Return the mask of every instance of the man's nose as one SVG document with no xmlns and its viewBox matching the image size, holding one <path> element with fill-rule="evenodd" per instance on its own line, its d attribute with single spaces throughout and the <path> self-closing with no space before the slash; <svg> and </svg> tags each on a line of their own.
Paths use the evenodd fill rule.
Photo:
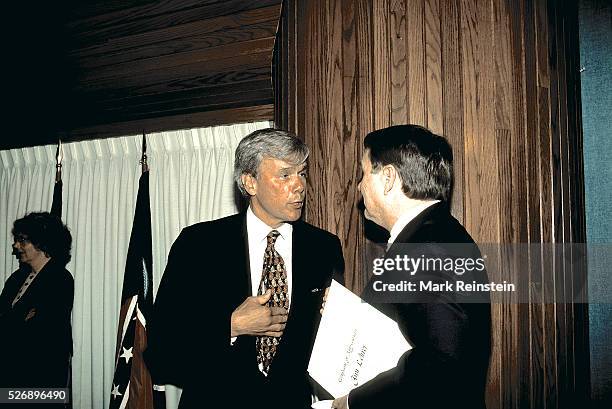
<svg viewBox="0 0 612 409">
<path fill-rule="evenodd" d="M 302 177 L 298 176 L 296 179 L 296 181 L 294 184 L 294 189 L 292 189 L 296 192 L 302 193 L 305 189 L 305 183 Z"/>
</svg>

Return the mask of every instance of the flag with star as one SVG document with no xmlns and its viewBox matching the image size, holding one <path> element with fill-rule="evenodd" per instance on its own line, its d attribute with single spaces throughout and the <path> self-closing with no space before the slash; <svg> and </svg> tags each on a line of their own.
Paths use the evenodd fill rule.
<svg viewBox="0 0 612 409">
<path fill-rule="evenodd" d="M 152 306 L 152 248 L 149 191 L 149 173 L 143 163 L 143 172 L 140 178 L 133 224 L 128 251 L 123 285 L 121 307 L 118 329 L 115 368 L 109 409 L 165 409 L 165 396 L 164 387 L 153 385 L 142 355 L 147 343 L 146 332 L 146 322 Z M 143 154 L 143 161 L 147 159 Z"/>
<path fill-rule="evenodd" d="M 61 170 L 62 168 L 62 160 L 63 158 L 62 143 L 59 139 L 56 152 L 56 172 L 50 214 L 56 216 L 60 219 L 62 218 L 62 193 L 63 187 Z M 66 376 L 66 382 L 65 386 L 68 390 L 69 396 L 72 396 L 72 368 L 71 363 L 73 351 L 72 347 L 72 343 L 70 343 L 70 350 L 68 366 L 68 370 Z M 63 408 L 68 409 L 72 409 L 72 399 L 69 399 L 68 402 L 63 405 Z"/>
</svg>

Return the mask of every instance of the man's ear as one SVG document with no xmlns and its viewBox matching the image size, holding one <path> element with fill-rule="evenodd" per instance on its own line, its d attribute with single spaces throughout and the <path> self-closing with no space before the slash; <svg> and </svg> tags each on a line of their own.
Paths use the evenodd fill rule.
<svg viewBox="0 0 612 409">
<path fill-rule="evenodd" d="M 257 182 L 256 178 L 252 175 L 247 173 L 243 173 L 241 176 L 241 179 L 244 189 L 252 196 L 256 195 L 257 189 Z"/>
<path fill-rule="evenodd" d="M 382 172 L 384 187 L 384 195 L 388 194 L 393 188 L 394 184 L 399 180 L 396 169 L 391 165 L 387 165 L 383 167 Z"/>
</svg>

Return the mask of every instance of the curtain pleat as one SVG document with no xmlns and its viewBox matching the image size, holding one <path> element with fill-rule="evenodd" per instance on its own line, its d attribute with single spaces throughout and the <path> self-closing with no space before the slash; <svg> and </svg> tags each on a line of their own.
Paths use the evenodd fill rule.
<svg viewBox="0 0 612 409">
<path fill-rule="evenodd" d="M 139 177 L 142 135 L 63 144 L 62 178 L 64 182 L 62 218 L 71 230 L 73 237 L 72 261 L 66 266 L 75 278 L 75 296 L 73 310 L 73 390 L 74 408 L 108 408 L 114 368 L 115 349 L 123 276 L 134 212 Z M 233 165 L 235 147 L 242 138 L 252 131 L 270 126 L 268 121 L 262 122 L 167 132 L 147 135 L 147 150 L 150 173 L 150 191 L 153 249 L 153 286 L 156 293 L 171 246 L 183 227 L 201 221 L 211 220 L 237 212 L 234 196 Z M 17 262 L 11 254 L 12 237 L 10 233 L 13 221 L 32 211 L 50 211 L 55 173 L 55 145 L 0 151 L 0 242 L 4 244 L 0 253 L 0 289 L 10 274 L 17 269 Z M 177 408 L 178 396 L 176 391 L 167 393 L 168 408 Z"/>
</svg>

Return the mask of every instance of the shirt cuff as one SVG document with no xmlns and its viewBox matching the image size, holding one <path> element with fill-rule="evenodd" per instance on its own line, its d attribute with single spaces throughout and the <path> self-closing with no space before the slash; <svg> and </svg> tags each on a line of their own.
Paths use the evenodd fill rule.
<svg viewBox="0 0 612 409">
<path fill-rule="evenodd" d="M 238 337 L 231 337 L 230 341 L 230 345 L 233 346 L 237 338 Z"/>
</svg>

